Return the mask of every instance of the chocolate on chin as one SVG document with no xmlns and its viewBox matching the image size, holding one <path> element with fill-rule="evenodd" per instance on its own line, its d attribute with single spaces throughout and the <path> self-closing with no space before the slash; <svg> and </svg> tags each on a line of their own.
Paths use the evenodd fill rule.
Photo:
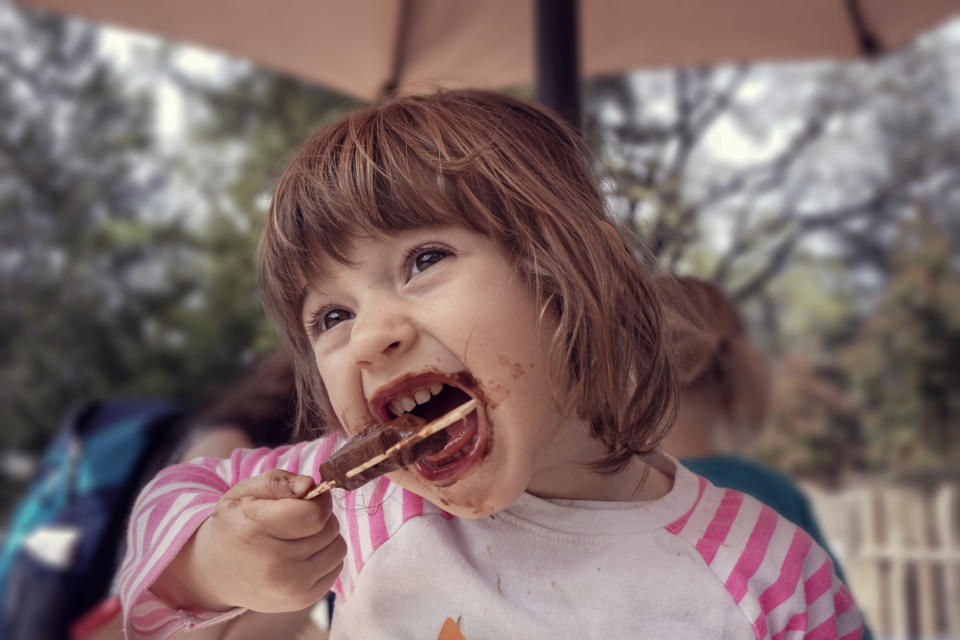
<svg viewBox="0 0 960 640">
<path fill-rule="evenodd" d="M 371 425 L 355 436 L 319 466 L 319 472 L 324 482 L 334 481 L 337 487 L 348 490 L 353 490 L 382 475 L 409 465 L 423 457 L 440 451 L 445 445 L 448 439 L 443 431 L 395 450 L 386 459 L 354 476 L 348 477 L 348 472 L 376 456 L 383 454 L 396 444 L 418 432 L 427 423 L 423 419 L 411 414 L 405 414 L 382 425 Z"/>
</svg>

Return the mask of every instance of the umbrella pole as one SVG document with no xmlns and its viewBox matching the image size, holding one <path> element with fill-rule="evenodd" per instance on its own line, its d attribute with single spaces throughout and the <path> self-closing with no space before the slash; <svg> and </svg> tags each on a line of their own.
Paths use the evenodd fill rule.
<svg viewBox="0 0 960 640">
<path fill-rule="evenodd" d="M 539 102 L 555 111 L 579 132 L 581 126 L 578 0 L 535 0 L 536 56 L 536 94 Z"/>
</svg>

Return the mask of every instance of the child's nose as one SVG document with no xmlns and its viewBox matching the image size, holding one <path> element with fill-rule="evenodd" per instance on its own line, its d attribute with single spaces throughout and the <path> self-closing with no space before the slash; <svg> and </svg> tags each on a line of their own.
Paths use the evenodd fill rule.
<svg viewBox="0 0 960 640">
<path fill-rule="evenodd" d="M 356 365 L 362 368 L 370 367 L 386 358 L 401 354 L 412 346 L 417 336 L 416 328 L 408 317 L 394 310 L 380 309 L 370 311 L 362 316 L 358 315 L 354 320 L 350 338 L 352 355 Z"/>
</svg>

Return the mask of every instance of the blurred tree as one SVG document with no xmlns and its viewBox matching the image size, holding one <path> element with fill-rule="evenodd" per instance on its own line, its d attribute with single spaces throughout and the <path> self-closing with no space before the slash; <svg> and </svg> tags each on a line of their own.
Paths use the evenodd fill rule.
<svg viewBox="0 0 960 640">
<path fill-rule="evenodd" d="M 817 64 L 687 69 L 593 81 L 587 95 L 588 128 L 598 148 L 599 163 L 615 211 L 647 241 L 656 260 L 671 270 L 691 271 L 721 283 L 739 300 L 789 309 L 792 305 L 770 298 L 772 283 L 799 262 L 828 260 L 846 270 L 840 278 L 846 286 L 867 286 L 857 294 L 875 294 L 888 273 L 892 236 L 911 205 L 920 197 L 947 233 L 960 238 L 960 224 L 952 213 L 960 200 L 960 115 L 956 110 L 957 54 L 960 43 L 940 32 L 883 59 L 845 65 Z M 776 331 L 777 323 L 771 319 L 766 329 Z"/>
<path fill-rule="evenodd" d="M 905 221 L 897 235 L 896 249 L 891 258 L 892 277 L 853 340 L 840 354 L 839 360 L 849 374 L 857 411 L 863 424 L 867 444 L 867 462 L 873 469 L 888 467 L 901 470 L 947 465 L 960 459 L 960 292 L 960 246 L 919 208 L 915 216 Z"/>
<path fill-rule="evenodd" d="M 182 160 L 181 171 L 184 181 L 196 183 L 201 175 L 204 195 L 201 215 L 186 214 L 195 229 L 195 249 L 204 273 L 202 288 L 192 298 L 190 307 L 180 309 L 170 325 L 180 327 L 191 340 L 203 346 L 198 356 L 210 362 L 229 361 L 229 351 L 245 353 L 247 361 L 277 346 L 276 337 L 265 317 L 256 294 L 255 250 L 276 178 L 283 167 L 283 159 L 315 129 L 356 104 L 338 94 L 283 76 L 233 64 L 229 82 L 212 82 L 191 75 L 168 56 L 163 71 L 177 85 L 197 113 L 188 123 L 188 139 L 184 145 L 191 150 Z"/>
<path fill-rule="evenodd" d="M 839 484 L 848 472 L 865 470 L 864 453 L 865 439 L 857 407 L 851 395 L 845 370 L 833 363 L 815 337 L 778 360 L 774 368 L 771 411 L 768 425 L 755 444 L 755 454 L 784 471 L 829 485 Z"/>
<path fill-rule="evenodd" d="M 760 455 L 794 474 L 829 482 L 838 481 L 845 472 L 899 472 L 945 469 L 960 460 L 960 318 L 960 268 L 957 242 L 919 208 L 914 216 L 905 220 L 896 234 L 895 248 L 888 259 L 891 275 L 882 292 L 862 318 L 848 318 L 848 325 L 835 332 L 813 337 L 781 359 L 775 371 L 772 421 L 758 444 Z"/>
<path fill-rule="evenodd" d="M 910 226 L 905 223 L 919 206 L 948 246 L 927 248 L 955 264 L 960 233 L 960 135 L 958 41 L 945 32 L 930 35 L 908 49 L 882 59 L 847 65 L 818 64 L 686 69 L 593 81 L 586 98 L 589 127 L 613 210 L 648 243 L 655 260 L 666 268 L 714 279 L 741 303 L 756 334 L 773 357 L 785 354 L 776 371 L 773 417 L 757 450 L 769 462 L 789 471 L 830 480 L 849 470 L 904 468 L 930 458 L 927 446 L 941 454 L 937 460 L 958 459 L 957 449 L 943 439 L 957 421 L 933 416 L 955 415 L 955 401 L 942 381 L 957 382 L 960 358 L 939 361 L 918 356 L 925 349 L 939 348 L 941 357 L 952 348 L 942 307 L 923 324 L 886 304 L 911 260 L 921 269 L 920 254 L 906 256 L 898 241 Z M 875 360 L 903 322 L 912 323 L 897 359 Z M 838 360 L 835 354 L 846 348 L 859 355 Z M 899 394 L 885 387 L 901 380 Z"/>
<path fill-rule="evenodd" d="M 70 406 L 102 396 L 156 394 L 192 402 L 239 374 L 255 357 L 275 347 L 275 337 L 260 308 L 255 285 L 255 247 L 273 176 L 292 146 L 346 100 L 324 91 L 238 65 L 228 84 L 200 82 L 180 73 L 169 57 L 154 55 L 135 65 L 135 72 L 154 75 L 133 90 L 134 72 L 121 73 L 97 46 L 100 29 L 4 4 L 0 6 L 0 74 L 9 81 L 0 82 L 0 404 L 6 408 L 0 447 L 38 451 Z M 157 136 L 154 114 L 155 86 L 174 80 L 183 83 L 194 110 L 208 103 L 207 118 L 188 117 L 184 125 L 197 131 L 171 155 Z"/>
<path fill-rule="evenodd" d="M 167 169 L 147 156 L 151 148 L 151 111 L 144 97 L 125 94 L 108 65 L 97 59 L 95 32 L 80 25 L 24 12 L 6 3 L 0 6 L 0 111 L 0 403 L 5 408 L 2 446 L 37 448 L 44 443 L 66 407 L 83 398 L 112 391 L 130 381 L 142 360 L 132 354 L 142 344 L 142 320 L 171 295 L 152 286 L 139 217 Z"/>
</svg>

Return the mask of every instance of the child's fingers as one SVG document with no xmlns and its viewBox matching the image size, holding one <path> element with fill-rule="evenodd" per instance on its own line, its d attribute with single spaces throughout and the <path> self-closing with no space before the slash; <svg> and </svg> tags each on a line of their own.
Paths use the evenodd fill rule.
<svg viewBox="0 0 960 640">
<path fill-rule="evenodd" d="M 302 497 L 313 485 L 312 478 L 278 469 L 274 469 L 241 481 L 225 493 L 223 497 L 228 499 L 249 498 L 277 499 Z"/>
<path fill-rule="evenodd" d="M 264 565 L 260 587 L 260 593 L 277 602 L 278 611 L 286 607 L 301 608 L 311 605 L 328 591 L 340 573 L 347 550 L 346 544 L 341 535 L 336 535 L 333 540 L 307 557 L 301 554 L 290 554 L 291 548 L 294 544 L 298 547 L 305 541 L 287 542 L 275 541 L 271 544 L 264 545 L 264 553 L 269 553 L 269 549 L 278 545 L 284 545 L 275 556 L 275 560 Z"/>
<path fill-rule="evenodd" d="M 307 599 L 313 598 L 318 595 L 322 598 L 332 587 L 343 568 L 343 562 L 342 558 L 331 566 L 328 559 L 318 557 L 313 559 L 305 565 L 314 572 L 315 579 L 312 585 L 305 594 Z"/>
<path fill-rule="evenodd" d="M 321 575 L 316 581 L 308 593 L 308 599 L 315 598 L 314 602 L 318 601 L 326 595 L 330 591 L 340 574 L 343 568 L 343 561 L 340 561 L 332 570 Z"/>
<path fill-rule="evenodd" d="M 242 507 L 245 516 L 259 525 L 259 533 L 283 541 L 300 540 L 321 532 L 330 520 L 337 520 L 331 517 L 331 511 L 322 504 L 296 499 L 287 499 L 283 500 L 242 500 Z"/>
<path fill-rule="evenodd" d="M 331 517 L 324 528 L 319 532 L 307 538 L 290 542 L 298 560 L 307 562 L 316 556 L 329 550 L 335 556 L 342 551 L 343 556 L 346 552 L 346 544 L 340 532 L 339 523 L 335 517 Z"/>
<path fill-rule="evenodd" d="M 339 561 L 331 565 L 323 565 L 318 568 L 310 567 L 302 567 L 305 587 L 284 595 L 277 600 L 279 604 L 275 607 L 275 611 L 297 610 L 306 608 L 315 604 L 325 597 L 332 587 L 343 568 L 343 562 Z M 308 575 L 310 571 L 315 572 Z"/>
</svg>

